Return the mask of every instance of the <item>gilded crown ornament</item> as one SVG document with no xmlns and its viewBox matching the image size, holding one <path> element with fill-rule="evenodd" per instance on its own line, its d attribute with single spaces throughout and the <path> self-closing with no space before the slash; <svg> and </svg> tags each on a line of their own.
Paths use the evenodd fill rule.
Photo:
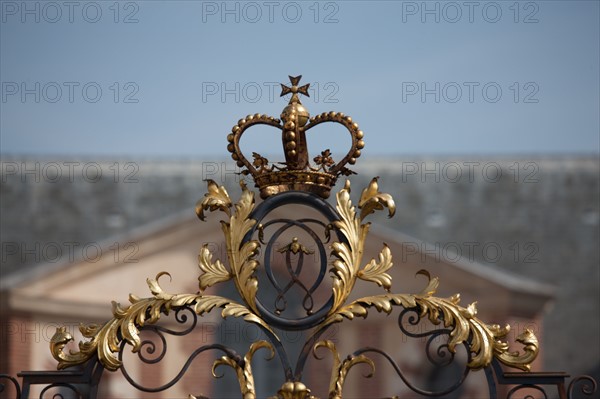
<svg viewBox="0 0 600 399">
<path fill-rule="evenodd" d="M 308 88 L 311 84 L 299 85 L 302 75 L 290 77 L 291 87 L 282 84 L 281 96 L 292 94 L 288 104 L 281 113 L 280 119 L 260 114 L 249 115 L 238 121 L 227 138 L 229 151 L 239 167 L 245 168 L 241 173 L 252 175 L 263 199 L 281 192 L 297 190 L 311 192 L 328 199 L 332 188 L 340 175 L 349 175 L 354 173 L 344 165 L 354 164 L 364 146 L 363 133 L 351 118 L 339 112 L 325 112 L 311 118 L 309 112 L 300 102 L 299 94 L 309 96 Z M 281 130 L 281 135 L 285 158 L 285 163 L 269 164 L 269 160 L 254 151 L 252 162 L 243 154 L 239 144 L 242 136 L 249 127 L 260 124 L 272 126 Z M 314 164 L 310 164 L 306 135 L 308 130 L 324 122 L 333 122 L 341 124 L 348 130 L 352 140 L 350 148 L 344 157 L 338 161 L 334 161 L 330 149 L 326 149 L 313 159 Z"/>
<path fill-rule="evenodd" d="M 341 399 L 349 371 L 359 363 L 369 368 L 367 379 L 375 375 L 375 358 L 390 366 L 408 390 L 425 396 L 438 397 L 459 391 L 469 372 L 484 369 L 491 398 L 497 398 L 497 385 L 521 384 L 507 392 L 509 399 L 516 390 L 539 386 L 555 380 L 561 398 L 569 397 L 574 383 L 585 380 L 593 382 L 594 388 L 584 388 L 583 393 L 593 394 L 596 388 L 593 380 L 585 376 L 572 381 L 566 394 L 563 376 L 528 372 L 539 351 L 539 343 L 532 330 L 526 329 L 515 337 L 516 351 L 508 341 L 510 327 L 485 322 L 478 317 L 475 302 L 464 307 L 460 303 L 460 294 L 444 297 L 435 296 L 440 280 L 422 269 L 416 274 L 427 278 L 423 289 L 417 293 L 398 292 L 393 289 L 391 269 L 394 265 L 391 248 L 384 244 L 377 258 L 363 259 L 370 223 L 365 220 L 370 214 L 387 209 L 389 217 L 394 216 L 395 204 L 391 195 L 380 192 L 377 177 L 362 191 L 356 206 L 352 201 L 349 181 L 337 192 L 335 208 L 325 200 L 339 175 L 352 173 L 344 165 L 354 163 L 364 145 L 361 132 L 351 118 L 333 111 L 311 118 L 299 99 L 299 94 L 308 95 L 308 85 L 299 86 L 301 76 L 291 77 L 291 88 L 282 84 L 282 95 L 293 94 L 280 119 L 255 114 L 239 121 L 228 137 L 231 156 L 253 176 L 264 200 L 256 205 L 253 192 L 242 182 L 239 200 L 234 202 L 224 187 L 209 179 L 207 193 L 197 202 L 196 215 L 203 221 L 207 212 L 222 212 L 221 224 L 227 249 L 224 259 L 215 259 L 207 244 L 202 247 L 198 257 L 198 291 L 171 294 L 158 283 L 161 277 L 171 275 L 166 271 L 146 280 L 151 294 L 145 298 L 131 294 L 126 306 L 113 302 L 113 318 L 102 324 L 80 325 L 80 332 L 84 339 L 75 350 L 66 348 L 74 338 L 64 327 L 58 328 L 49 345 L 59 369 L 85 364 L 100 364 L 100 370 L 121 371 L 131 385 L 144 392 L 165 391 L 180 381 L 197 355 L 205 351 L 221 355 L 212 362 L 212 376 L 219 377 L 218 369 L 229 367 L 236 373 L 241 397 L 245 399 L 257 399 L 255 375 L 264 373 L 264 369 L 253 370 L 252 358 L 259 349 L 268 354 L 267 360 L 277 358 L 282 372 L 268 377 L 281 384 L 273 399 L 316 399 L 318 387 L 308 385 L 305 368 L 315 367 L 322 373 L 322 365 L 306 366 L 310 356 L 320 361 L 325 353 L 332 358 L 328 392 L 321 389 L 328 399 Z M 368 318 L 375 311 L 398 319 L 387 325 L 400 327 L 394 334 L 425 340 L 426 358 L 437 368 L 454 363 L 456 353 L 461 350 L 465 359 L 453 364 L 463 370 L 456 381 L 440 390 L 428 391 L 409 380 L 396 356 L 380 347 L 386 340 L 377 340 L 350 353 L 322 335 L 334 325 Z M 244 356 L 221 342 L 203 344 L 191 353 L 176 376 L 161 386 L 146 386 L 128 374 L 123 353 L 128 346 L 143 363 L 156 364 L 166 353 L 166 334 L 180 337 L 192 332 L 201 318 L 218 309 L 222 318 L 239 318 L 259 328 L 265 339 L 253 340 Z M 239 141 L 246 128 L 256 124 L 267 124 L 281 129 L 286 161 L 280 168 L 255 152 L 251 163 L 239 150 Z M 327 149 L 314 158 L 314 167 L 309 162 L 305 132 L 322 122 L 336 122 L 348 127 L 353 143 L 347 155 L 336 163 Z M 266 217 L 271 211 L 290 204 L 308 206 L 321 215 L 319 219 L 293 213 L 288 217 Z M 294 359 L 281 337 L 282 331 L 304 331 L 306 335 L 300 351 Z M 312 255 L 313 282 L 307 285 L 302 271 L 304 255 Z M 176 330 L 154 325 L 171 312 L 175 314 L 175 323 L 187 325 Z M 206 289 L 226 284 L 234 286 L 241 301 L 224 295 L 225 291 Z M 276 250 L 285 256 L 273 257 L 275 245 L 286 231 L 293 234 L 288 244 Z M 356 298 L 354 288 L 359 279 L 370 285 L 367 296 Z M 329 293 L 319 305 L 315 291 L 323 283 Z M 289 316 L 286 295 L 300 302 Z M 143 331 L 156 337 L 162 349 L 141 335 Z M 267 285 L 266 296 L 259 295 L 260 272 L 263 276 L 260 286 Z M 522 371 L 505 374 L 500 364 Z M 424 330 L 414 331 L 421 321 L 425 323 Z M 189 394 L 188 399 L 207 397 Z M 313 250 L 305 245 L 312 238 Z"/>
</svg>

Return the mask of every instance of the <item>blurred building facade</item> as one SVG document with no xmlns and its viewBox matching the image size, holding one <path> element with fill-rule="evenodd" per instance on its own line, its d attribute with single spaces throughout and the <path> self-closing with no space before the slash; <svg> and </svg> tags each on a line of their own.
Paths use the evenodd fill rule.
<svg viewBox="0 0 600 399">
<path fill-rule="evenodd" d="M 393 194 L 398 210 L 393 220 L 379 219 L 368 243 L 378 248 L 383 240 L 391 246 L 395 259 L 395 291 L 418 292 L 421 281 L 414 279 L 414 272 L 424 266 L 442 279 L 442 296 L 461 292 L 464 305 L 477 299 L 480 317 L 489 322 L 517 324 L 517 330 L 534 325 L 542 341 L 542 369 L 564 370 L 574 374 L 589 373 L 598 368 L 600 326 L 599 257 L 599 161 L 593 157 L 557 157 L 549 158 L 481 159 L 445 158 L 366 161 L 355 170 L 360 174 L 351 179 L 356 192 L 364 187 L 372 176 L 379 175 L 381 190 Z M 2 243 L 2 371 L 15 372 L 22 369 L 53 368 L 47 344 L 57 324 L 104 320 L 110 316 L 108 304 L 114 299 L 124 303 L 129 292 L 146 295 L 145 279 L 162 270 L 170 270 L 174 282 L 186 282 L 184 287 L 173 287 L 173 291 L 196 292 L 196 255 L 202 243 L 210 243 L 218 253 L 222 239 L 217 224 L 210 228 L 194 219 L 193 207 L 205 191 L 205 178 L 226 185 L 235 199 L 241 177 L 230 161 L 89 159 L 47 160 L 3 158 L 1 189 Z M 344 330 L 345 339 L 356 340 L 360 334 Z M 368 331 L 389 331 L 372 324 Z M 556 287 L 551 296 L 547 285 Z"/>
<path fill-rule="evenodd" d="M 226 260 L 226 252 L 220 248 L 223 241 L 218 223 L 202 223 L 186 212 L 137 228 L 127 236 L 128 242 L 136 242 L 136 262 L 125 257 L 120 261 L 111 256 L 92 262 L 84 258 L 61 264 L 42 264 L 7 277 L 3 321 L 8 326 L 3 343 L 3 368 L 13 373 L 34 368 L 53 369 L 56 365 L 49 352 L 49 342 L 57 327 L 66 326 L 71 334 L 79 340 L 78 323 L 102 323 L 112 317 L 110 304 L 113 299 L 125 306 L 129 293 L 142 297 L 151 296 L 145 279 L 167 270 L 172 279 L 163 278 L 162 285 L 169 293 L 195 293 L 198 289 L 197 255 L 200 247 L 207 244 L 216 258 Z M 542 319 L 546 304 L 553 297 L 554 287 L 506 272 L 493 270 L 455 254 L 438 255 L 414 249 L 413 244 L 426 245 L 416 239 L 380 226 L 373 226 L 365 251 L 365 260 L 376 257 L 384 240 L 395 255 L 392 273 L 394 292 L 418 293 L 427 285 L 426 278 L 416 276 L 419 270 L 425 269 L 442 280 L 437 296 L 447 297 L 460 292 L 464 307 L 477 299 L 479 315 L 485 322 L 514 326 L 508 338 L 516 347 L 515 338 L 527 327 L 540 336 L 544 333 Z M 413 384 L 428 389 L 428 375 L 434 371 L 426 357 L 426 338 L 411 338 L 400 332 L 398 310 L 387 316 L 373 312 L 367 320 L 359 318 L 336 325 L 323 337 L 334 341 L 343 356 L 363 346 L 374 346 L 391 354 Z M 245 353 L 250 344 L 261 336 L 256 326 L 230 320 L 222 322 L 217 309 L 201 319 L 202 323 L 190 335 L 169 340 L 165 359 L 154 365 L 143 364 L 132 355 L 126 357 L 127 373 L 141 385 L 157 387 L 174 377 L 194 350 L 202 346 L 217 343 L 233 347 L 240 353 Z M 186 374 L 194 378 L 184 379 L 172 389 L 151 397 L 182 397 L 199 392 L 210 397 L 237 397 L 236 381 L 213 380 L 208 366 L 218 357 L 216 352 L 200 356 Z M 360 397 L 376 397 L 411 393 L 387 363 L 375 356 L 377 373 L 373 381 L 360 379 L 357 374 L 346 383 L 346 391 Z M 264 396 L 277 390 L 285 378 L 276 360 L 253 367 L 259 388 Z M 309 359 L 304 380 L 316 394 L 326 395 L 329 382 L 329 362 Z M 135 397 L 141 394 L 118 373 L 105 372 L 101 394 L 103 398 Z M 478 398 L 486 395 L 487 387 L 480 372 L 477 378 L 469 378 L 461 390 L 463 397 Z M 442 328 L 425 322 L 415 325 L 408 324 L 409 314 L 401 320 L 410 333 L 417 334 Z M 303 334 L 291 331 L 280 333 L 293 352 L 300 349 Z M 379 292 L 373 285 L 359 281 L 353 293 L 357 299 Z M 157 358 L 162 348 L 155 336 L 147 333 L 147 338 L 155 341 L 158 351 L 145 353 L 150 346 L 142 347 L 140 353 L 147 358 Z M 159 323 L 174 330 L 184 330 L 171 318 L 166 317 Z M 216 293 L 232 298 L 236 298 L 230 282 L 230 287 Z M 329 298 L 328 292 L 317 292 L 313 300 L 324 302 Z M 304 267 L 318 271 L 317 260 L 309 258 Z M 98 246 L 109 252 L 114 239 L 110 238 Z M 268 283 L 259 277 L 260 294 L 268 289 Z M 429 350 L 433 352 L 444 343 L 440 336 Z M 269 303 L 276 297 L 262 294 L 261 300 Z M 533 365 L 534 370 L 541 369 L 542 356 Z M 458 375 L 463 374 L 457 361 Z M 467 355 L 459 349 L 458 357 Z"/>
</svg>

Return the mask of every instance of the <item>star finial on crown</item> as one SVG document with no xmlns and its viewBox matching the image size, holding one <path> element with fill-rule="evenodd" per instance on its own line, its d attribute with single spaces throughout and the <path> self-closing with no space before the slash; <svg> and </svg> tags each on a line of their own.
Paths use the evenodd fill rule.
<svg viewBox="0 0 600 399">
<path fill-rule="evenodd" d="M 298 85 L 302 77 L 302 75 L 295 76 L 297 77 L 288 76 L 293 87 L 289 87 L 281 83 L 282 90 L 280 96 L 283 96 L 287 94 L 292 93 L 292 98 L 290 99 L 290 103 L 295 102 L 300 102 L 297 93 L 299 93 L 310 97 L 308 90 L 311 84 L 306 84 L 302 86 L 298 87 Z"/>
</svg>

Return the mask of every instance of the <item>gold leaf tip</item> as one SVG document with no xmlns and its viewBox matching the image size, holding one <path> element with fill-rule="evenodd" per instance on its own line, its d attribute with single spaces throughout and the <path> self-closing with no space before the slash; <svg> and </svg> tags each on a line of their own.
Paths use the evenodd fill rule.
<svg viewBox="0 0 600 399">
<path fill-rule="evenodd" d="M 428 282 L 431 281 L 431 275 L 429 271 L 425 269 L 421 269 L 415 273 L 415 276 L 421 275 L 425 276 L 428 280 Z"/>
<path fill-rule="evenodd" d="M 343 190 L 345 190 L 349 192 L 351 191 L 351 184 L 349 179 L 348 178 L 345 182 Z"/>
</svg>

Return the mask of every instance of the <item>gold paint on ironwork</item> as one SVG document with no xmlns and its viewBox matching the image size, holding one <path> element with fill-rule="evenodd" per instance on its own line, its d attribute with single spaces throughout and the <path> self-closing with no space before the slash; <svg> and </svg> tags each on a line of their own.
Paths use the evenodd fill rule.
<svg viewBox="0 0 600 399">
<path fill-rule="evenodd" d="M 395 204 L 391 195 L 386 193 L 379 192 L 378 181 L 379 177 L 375 177 L 371 181 L 368 187 L 362 191 L 358 206 L 361 210 L 360 219 L 361 221 L 368 215 L 375 212 L 375 210 L 383 210 L 385 206 L 389 209 L 388 218 L 394 217 L 395 211 Z M 346 188 L 349 190 L 349 182 Z"/>
<path fill-rule="evenodd" d="M 530 364 L 534 361 L 537 356 L 539 348 L 538 339 L 530 329 L 525 329 L 522 333 L 517 336 L 516 341 L 524 345 L 524 351 L 523 355 L 518 352 L 508 352 L 508 345 L 504 344 L 499 345 L 499 349 L 495 355 L 501 362 L 508 366 L 526 371 L 530 371 Z M 504 338 L 511 331 L 509 326 L 502 328 L 497 325 L 489 326 L 494 332 L 495 338 Z"/>
<path fill-rule="evenodd" d="M 304 245 L 300 243 L 297 237 L 293 237 L 291 242 L 288 244 L 284 246 L 279 249 L 278 250 L 279 253 L 285 253 L 290 252 L 294 254 L 299 254 L 297 253 L 301 252 L 305 254 L 314 254 L 314 251 L 308 250 Z"/>
<path fill-rule="evenodd" d="M 465 308 L 459 305 L 460 294 L 447 298 L 433 297 L 439 284 L 438 278 L 430 278 L 428 271 L 421 271 L 429 280 L 427 287 L 419 294 L 387 294 L 370 296 L 356 300 L 346 305 L 347 298 L 353 290 L 357 277 L 374 282 L 383 287 L 389 292 L 391 285 L 391 276 L 385 272 L 392 266 L 391 252 L 385 245 L 379 256 L 379 263 L 373 260 L 360 270 L 361 259 L 370 223 L 361 224 L 365 215 L 358 217 L 350 199 L 350 187 L 349 183 L 337 194 L 337 210 L 341 218 L 335 225 L 347 239 L 348 244 L 336 242 L 332 245 L 332 254 L 338 258 L 333 263 L 333 283 L 334 305 L 322 325 L 341 322 L 345 318 L 351 320 L 356 316 L 367 317 L 369 307 L 374 307 L 377 311 L 389 314 L 394 306 L 401 306 L 408 309 L 418 309 L 421 318 L 427 316 L 433 324 L 438 325 L 443 321 L 445 328 L 452 328 L 448 344 L 449 350 L 454 353 L 457 346 L 470 339 L 473 356 L 468 366 L 473 369 L 480 369 L 490 364 L 494 356 L 508 366 L 528 370 L 538 351 L 537 341 L 531 332 L 517 342 L 525 344 L 525 355 L 508 351 L 508 344 L 500 339 L 507 335 L 510 327 L 501 328 L 496 325 L 490 326 L 475 317 L 477 311 L 474 303 Z M 379 195 L 375 185 L 377 179 L 373 179 L 369 187 L 363 191 L 360 204 L 366 205 L 373 209 L 381 210 L 385 204 L 390 205 L 390 215 L 394 212 L 394 201 L 378 201 L 378 207 L 372 207 L 372 197 Z"/>
<path fill-rule="evenodd" d="M 255 298 L 257 282 L 254 272 L 258 262 L 253 259 L 259 245 L 257 241 L 251 241 L 242 245 L 243 237 L 256 222 L 248 218 L 254 206 L 254 194 L 246 189 L 244 185 L 242 195 L 235 207 L 235 213 L 231 213 L 231 201 L 225 189 L 209 181 L 209 190 L 204 199 L 197 207 L 198 217 L 203 218 L 203 210 L 220 210 L 231 216 L 229 223 L 221 223 L 225 235 L 231 269 L 227 271 L 219 260 L 212 264 L 212 257 L 207 248 L 203 247 L 199 256 L 199 267 L 202 273 L 199 278 L 200 292 L 195 294 L 167 294 L 158 283 L 158 279 L 163 275 L 171 276 L 166 272 L 159 273 L 155 279 L 146 279 L 153 297 L 141 299 L 130 293 L 129 300 L 131 305 L 124 307 L 113 301 L 113 319 L 101 326 L 94 324 L 80 326 L 80 331 L 84 337 L 91 340 L 79 343 L 79 350 L 66 353 L 62 350 L 68 342 L 74 340 L 66 330 L 58 329 L 50 344 L 51 352 L 58 361 L 59 369 L 83 363 L 97 353 L 100 361 L 108 370 L 115 371 L 122 365 L 116 356 L 123 340 L 132 346 L 134 353 L 139 351 L 141 344 L 139 329 L 145 325 L 156 323 L 162 314 L 189 305 L 200 317 L 217 306 L 223 308 L 222 317 L 243 317 L 246 321 L 262 325 L 270 331 L 270 327 L 260 318 L 256 309 Z M 208 286 L 228 280 L 232 276 L 246 306 L 220 296 L 202 294 L 203 290 Z"/>
<path fill-rule="evenodd" d="M 129 299 L 131 306 L 124 307 L 113 301 L 113 319 L 101 326 L 95 324 L 85 325 L 80 325 L 79 329 L 85 339 L 90 337 L 90 341 L 79 343 L 79 352 L 71 350 L 68 354 L 62 350 L 68 342 L 74 339 L 64 328 L 58 328 L 50 343 L 51 353 L 58 362 L 58 370 L 85 362 L 96 353 L 100 361 L 107 370 L 114 371 L 121 367 L 121 362 L 116 355 L 123 341 L 132 346 L 132 352 L 136 353 L 141 349 L 140 328 L 146 325 L 154 324 L 160 319 L 161 313 L 167 314 L 172 310 L 188 306 L 198 315 L 202 316 L 217 307 L 223 308 L 221 315 L 224 319 L 230 316 L 240 317 L 249 322 L 261 325 L 270 330 L 269 326 L 258 316 L 245 306 L 224 297 L 214 295 L 190 294 L 171 294 L 164 292 L 158 283 L 158 279 L 163 275 L 171 276 L 167 273 L 163 272 L 157 275 L 155 279 L 146 279 L 153 297 L 141 299 L 131 293 Z"/>
<path fill-rule="evenodd" d="M 469 340 L 472 354 L 468 367 L 478 369 L 488 366 L 494 357 L 508 366 L 528 370 L 538 351 L 537 339 L 528 329 L 516 339 L 524 346 L 524 353 L 510 351 L 507 343 L 502 340 L 509 332 L 509 326 L 488 325 L 476 317 L 477 310 L 474 303 L 465 308 L 459 305 L 459 294 L 446 298 L 434 297 L 440 281 L 425 271 L 419 272 L 429 279 L 428 285 L 418 294 L 391 294 L 391 277 L 387 272 L 392 266 L 392 254 L 385 244 L 377 261 L 372 260 L 361 268 L 362 254 L 370 223 L 362 223 L 364 216 L 388 206 L 390 215 L 394 213 L 395 206 L 391 197 L 378 192 L 374 178 L 369 187 L 364 190 L 359 203 L 360 216 L 350 200 L 350 186 L 348 182 L 337 195 L 337 211 L 341 219 L 333 223 L 346 239 L 347 243 L 337 242 L 332 243 L 332 253 L 336 258 L 333 263 L 333 305 L 327 317 L 316 329 L 358 316 L 367 318 L 369 308 L 389 314 L 395 306 L 417 310 L 421 318 L 427 317 L 434 324 L 441 324 L 450 329 L 448 349 L 454 353 L 457 346 Z M 259 283 L 254 275 L 258 262 L 254 258 L 261 245 L 255 239 L 242 244 L 244 235 L 257 223 L 249 217 L 254 207 L 254 195 L 243 185 L 240 200 L 233 206 L 225 189 L 210 180 L 207 194 L 197 207 L 198 216 L 202 218 L 205 210 L 220 210 L 229 216 L 229 222 L 222 222 L 230 265 L 229 271 L 219 260 L 213 262 L 207 246 L 201 249 L 199 257 L 200 276 L 199 280 L 200 292 L 195 294 L 170 294 L 163 291 L 158 282 L 160 276 L 170 274 L 163 272 L 147 282 L 153 297 L 141 299 L 132 294 L 129 299 L 131 304 L 125 308 L 113 302 L 113 319 L 101 326 L 94 324 L 79 327 L 82 335 L 91 340 L 79 343 L 79 351 L 63 352 L 65 345 L 73 339 L 66 329 L 59 328 L 49 344 L 60 369 L 83 363 L 96 354 L 103 365 L 109 370 L 115 371 L 122 365 L 116 356 L 123 341 L 132 346 L 133 353 L 139 351 L 141 344 L 139 329 L 145 325 L 157 323 L 161 314 L 189 305 L 200 317 L 218 307 L 222 308 L 221 317 L 242 317 L 249 322 L 258 324 L 274 332 L 260 316 L 256 308 L 255 298 Z M 341 362 L 334 347 L 326 343 L 319 343 L 315 348 L 322 346 L 330 349 L 337 358 L 330 387 L 330 397 L 341 397 L 341 390 L 348 370 L 356 363 L 372 363 L 364 356 Z M 265 344 L 251 347 L 247 363 L 241 371 L 228 360 L 221 358 L 214 365 L 226 364 L 235 368 L 245 397 L 254 398 L 250 359 L 255 350 Z M 225 297 L 202 294 L 205 287 L 232 279 L 245 304 L 239 304 Z M 385 289 L 387 293 L 366 297 L 347 303 L 357 278 L 373 282 Z M 287 382 L 278 393 L 277 398 L 313 398 L 298 382 Z"/>
<path fill-rule="evenodd" d="M 392 278 L 388 272 L 393 265 L 391 251 L 385 243 L 377 260 L 373 259 L 361 268 L 364 246 L 371 222 L 362 223 L 369 214 L 388 208 L 389 218 L 395 213 L 395 205 L 391 195 L 379 192 L 377 177 L 362 192 L 358 203 L 359 215 L 351 201 L 349 180 L 336 196 L 338 219 L 326 228 L 327 238 L 334 227 L 346 240 L 332 242 L 331 253 L 335 258 L 331 268 L 333 304 L 327 315 L 314 331 L 318 331 L 329 325 L 358 317 L 367 318 L 370 307 L 389 315 L 395 306 L 415 310 L 421 319 L 427 317 L 431 323 L 450 329 L 447 347 L 454 354 L 458 345 L 468 342 L 471 355 L 468 367 L 475 370 L 488 366 L 494 358 L 510 367 L 528 370 L 539 351 L 538 340 L 530 330 L 526 330 L 515 339 L 524 346 L 524 352 L 510 351 L 505 339 L 511 326 L 489 325 L 477 318 L 475 302 L 465 308 L 459 304 L 460 294 L 445 298 L 434 296 L 440 282 L 423 270 L 418 273 L 427 277 L 428 285 L 419 294 L 391 293 Z M 205 219 L 205 211 L 222 211 L 229 220 L 221 222 L 227 249 L 228 267 L 219 260 L 213 261 L 208 247 L 202 247 L 198 259 L 199 270 L 199 292 L 192 294 L 168 294 L 160 286 L 157 280 L 168 272 L 159 273 L 154 279 L 146 279 L 152 296 L 144 299 L 130 294 L 129 305 L 124 307 L 113 301 L 113 318 L 104 324 L 80 325 L 80 332 L 87 341 L 79 343 L 79 350 L 65 351 L 65 347 L 73 338 L 64 327 L 58 328 L 50 343 L 51 353 L 58 362 L 59 369 L 83 363 L 96 355 L 104 367 L 112 371 L 122 367 L 117 355 L 123 343 L 130 345 L 133 352 L 138 352 L 142 345 L 139 334 L 143 326 L 156 323 L 162 315 L 188 306 L 200 317 L 216 308 L 222 308 L 221 317 L 241 317 L 248 322 L 258 324 L 273 334 L 273 339 L 280 342 L 276 333 L 261 317 L 256 304 L 258 282 L 255 272 L 259 264 L 255 258 L 261 246 L 263 227 L 257 225 L 259 240 L 243 240 L 257 222 L 250 217 L 255 205 L 254 194 L 241 182 L 242 194 L 234 205 L 225 189 L 209 179 L 207 194 L 196 204 L 196 213 L 201 220 Z M 307 94 L 308 85 L 298 87 L 299 77 L 294 77 L 291 87 L 284 86 L 284 92 L 292 92 L 292 99 L 282 114 L 283 126 L 274 118 L 257 115 L 241 120 L 228 138 L 233 157 L 253 175 L 263 197 L 293 189 L 305 190 L 326 197 L 339 174 L 350 174 L 343 166 L 346 162 L 351 163 L 360 155 L 362 133 L 351 119 L 339 113 L 325 113 L 309 120 L 308 112 L 301 106 L 297 93 Z M 275 171 L 264 158 L 255 153 L 253 166 L 242 156 L 238 146 L 240 136 L 247 127 L 257 123 L 270 124 L 284 129 L 284 143 L 301 138 L 286 155 L 286 167 Z M 328 149 L 314 160 L 320 166 L 317 170 L 308 165 L 308 155 L 304 147 L 304 131 L 324 121 L 337 121 L 350 129 L 353 142 L 351 152 L 339 164 L 333 164 Z M 251 364 L 252 355 L 260 348 L 274 349 L 266 340 L 253 343 L 243 360 L 225 356 L 215 361 L 212 372 L 221 365 L 230 366 L 236 371 L 243 398 L 256 398 Z M 374 373 L 374 363 L 366 356 L 351 356 L 342 361 L 333 343 L 320 340 L 312 350 L 324 347 L 332 351 L 334 362 L 329 391 L 329 398 L 341 398 L 343 385 L 350 368 L 359 363 L 368 363 Z M 315 398 L 301 381 L 285 381 L 274 399 L 306 399 Z M 238 303 L 222 296 L 203 294 L 206 288 L 232 279 L 244 303 Z M 385 293 L 366 297 L 347 303 L 358 278 L 383 287 Z M 285 247 L 285 251 L 309 253 L 296 239 Z"/>
<path fill-rule="evenodd" d="M 268 399 L 318 399 L 315 396 L 311 395 L 311 391 L 301 382 L 293 381 L 286 381 L 278 391 L 276 396 L 272 396 L 272 397 Z"/>
<path fill-rule="evenodd" d="M 258 314 L 255 300 L 258 287 L 258 282 L 254 272 L 259 263 L 254 258 L 261 244 L 255 239 L 242 244 L 244 236 L 255 225 L 256 221 L 248 218 L 255 206 L 254 193 L 248 190 L 243 181 L 241 180 L 242 194 L 239 200 L 235 205 L 235 212 L 231 215 L 230 210 L 232 202 L 223 187 L 215 191 L 220 201 L 225 197 L 224 205 L 216 208 L 230 215 L 229 223 L 225 222 L 221 223 L 226 241 L 226 247 L 232 274 L 236 287 L 245 303 L 254 313 Z M 211 202 L 212 195 L 207 194 L 206 198 L 200 205 L 198 216 L 202 217 L 202 210 L 214 211 Z M 212 269 L 207 268 L 209 275 L 217 277 Z M 216 183 L 210 179 L 207 185 L 217 187 Z"/>
<path fill-rule="evenodd" d="M 50 342 L 50 348 L 51 352 L 56 359 L 59 360 L 59 364 L 58 368 L 60 369 L 63 362 L 69 365 L 81 364 L 88 360 L 91 355 L 83 351 L 77 352 L 72 351 L 68 353 L 63 352 L 64 347 L 70 342 L 74 340 L 71 334 L 67 330 L 63 325 L 62 327 L 58 327 Z"/>
<path fill-rule="evenodd" d="M 365 145 L 363 138 L 364 134 L 350 117 L 338 112 L 326 112 L 312 117 L 300 101 L 299 94 L 309 96 L 308 89 L 310 85 L 298 86 L 301 76 L 290 77 L 291 87 L 282 84 L 281 96 L 292 93 L 289 103 L 282 112 L 279 119 L 261 114 L 249 115 L 239 120 L 227 137 L 229 143 L 227 149 L 239 167 L 244 168 L 243 174 L 251 174 L 263 198 L 285 191 L 296 190 L 312 192 L 327 199 L 340 174 L 347 176 L 354 173 L 344 165 L 355 163 Z M 275 163 L 270 165 L 268 160 L 256 152 L 252 152 L 253 160 L 248 160 L 244 155 L 239 144 L 242 136 L 247 129 L 256 124 L 268 125 L 280 129 L 285 159 L 282 167 Z M 313 158 L 314 166 L 310 165 L 306 134 L 308 130 L 324 122 L 339 123 L 347 129 L 351 137 L 351 144 L 346 154 L 339 162 L 335 162 L 329 149 L 323 151 L 320 155 Z"/>
<path fill-rule="evenodd" d="M 330 379 L 329 394 L 329 399 L 341 399 L 343 386 L 349 371 L 355 365 L 362 363 L 369 365 L 371 372 L 364 377 L 371 378 L 375 371 L 375 363 L 365 355 L 349 356 L 343 360 L 341 360 L 335 344 L 329 340 L 324 340 L 316 343 L 313 349 L 314 358 L 321 359 L 316 354 L 316 350 L 321 347 L 324 347 L 330 350 L 333 356 L 333 363 L 332 374 Z"/>
<path fill-rule="evenodd" d="M 252 375 L 251 365 L 252 357 L 257 350 L 261 348 L 268 348 L 270 351 L 270 357 L 267 359 L 272 359 L 275 354 L 273 347 L 269 342 L 262 340 L 252 343 L 248 352 L 244 357 L 243 362 L 240 363 L 228 356 L 223 356 L 215 361 L 212 368 L 212 375 L 216 378 L 222 377 L 216 374 L 216 370 L 220 365 L 225 365 L 235 369 L 243 399 L 254 399 L 256 398 L 253 374 Z"/>
<path fill-rule="evenodd" d="M 231 216 L 230 210 L 232 203 L 228 193 L 223 186 L 219 187 L 215 182 L 209 179 L 207 186 L 208 191 L 202 200 L 198 201 L 196 205 L 196 213 L 200 220 L 205 221 L 204 211 L 207 210 L 214 211 L 218 209 L 224 212 L 229 216 Z"/>
<path fill-rule="evenodd" d="M 348 243 L 334 242 L 332 246 L 332 253 L 336 258 L 333 263 L 333 294 L 334 302 L 329 314 L 334 315 L 345 302 L 353 289 L 357 278 L 375 282 L 389 290 L 391 283 L 391 276 L 385 272 L 392 266 L 390 250 L 385 245 L 380 255 L 380 263 L 373 261 L 363 269 L 359 270 L 362 260 L 364 246 L 370 223 L 360 224 L 364 217 L 375 210 L 383 209 L 383 206 L 388 206 L 390 215 L 394 215 L 395 207 L 393 200 L 387 201 L 379 200 L 380 194 L 377 190 L 376 179 L 373 179 L 369 187 L 363 193 L 360 203 L 364 205 L 367 212 L 361 213 L 361 217 L 357 217 L 355 209 L 350 200 L 350 184 L 347 180 L 345 186 L 337 195 L 337 211 L 341 220 L 334 222 L 334 226 L 344 235 Z"/>
</svg>

